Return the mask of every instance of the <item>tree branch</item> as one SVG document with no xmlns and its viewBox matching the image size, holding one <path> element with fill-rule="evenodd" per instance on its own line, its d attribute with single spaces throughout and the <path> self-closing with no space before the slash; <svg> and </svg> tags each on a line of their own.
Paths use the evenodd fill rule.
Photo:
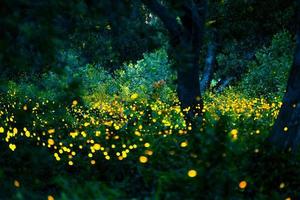
<svg viewBox="0 0 300 200">
<path fill-rule="evenodd" d="M 156 15 L 160 18 L 166 28 L 173 37 L 178 37 L 181 33 L 181 27 L 179 23 L 177 21 L 175 16 L 172 16 L 168 10 L 156 0 L 142 0 L 142 1 L 146 7 L 150 10 Z"/>
</svg>

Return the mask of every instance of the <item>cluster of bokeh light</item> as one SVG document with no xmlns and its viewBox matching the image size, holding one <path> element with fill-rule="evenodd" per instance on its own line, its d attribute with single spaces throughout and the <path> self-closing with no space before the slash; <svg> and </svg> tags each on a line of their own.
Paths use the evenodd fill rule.
<svg viewBox="0 0 300 200">
<path fill-rule="evenodd" d="M 29 140 L 34 144 L 49 148 L 57 161 L 67 161 L 68 165 L 73 165 L 76 158 L 80 159 L 84 154 L 93 166 L 99 159 L 114 160 L 125 160 L 131 152 L 139 152 L 139 163 L 147 163 L 150 156 L 154 153 L 151 147 L 151 142 L 153 137 L 168 137 L 173 134 L 180 135 L 184 135 L 192 128 L 185 124 L 184 118 L 177 100 L 172 104 L 163 102 L 158 99 L 151 102 L 145 100 L 136 93 L 132 94 L 129 101 L 122 101 L 119 99 L 115 99 L 109 102 L 94 102 L 87 106 L 82 103 L 81 100 L 74 100 L 67 105 L 63 105 L 57 102 L 41 99 L 32 100 L 25 97 L 21 101 L 14 92 L 10 92 L 5 98 L 1 99 L 0 110 L 0 137 L 7 143 L 10 150 L 15 151 L 25 138 Z M 237 95 L 233 97 L 219 96 L 217 97 L 211 96 L 214 100 L 206 103 L 203 111 L 208 113 L 217 120 L 220 115 L 227 115 L 237 119 L 246 118 L 257 120 L 267 117 L 272 119 L 277 116 L 281 103 L 270 103 L 266 100 L 257 98 L 251 99 L 244 98 Z M 234 129 L 229 132 L 235 141 L 237 138 L 238 130 Z M 180 147 L 184 148 L 188 145 L 188 141 L 179 142 Z M 196 176 L 192 170 L 189 174 L 190 177 Z"/>
<path fill-rule="evenodd" d="M 17 99 L 15 93 L 9 93 L 5 100 L 1 100 L 0 115 L 0 130 L 1 138 L 7 143 L 10 150 L 15 151 L 20 143 L 25 138 L 29 140 L 37 145 L 49 148 L 57 161 L 66 160 L 69 165 L 74 165 L 75 158 L 79 156 L 86 155 L 89 159 L 91 164 L 96 164 L 97 159 L 104 159 L 109 160 L 113 159 L 122 160 L 127 158 L 130 153 L 139 149 L 139 152 L 143 152 L 138 159 L 142 163 L 146 163 L 152 154 L 151 145 L 147 140 L 148 137 L 160 136 L 166 137 L 174 133 L 184 134 L 187 132 L 184 120 L 178 104 L 169 105 L 159 100 L 151 103 L 147 103 L 141 99 L 139 99 L 139 95 L 135 93 L 131 95 L 131 101 L 119 103 L 116 99 L 110 102 L 95 102 L 89 106 L 84 106 L 77 100 L 73 100 L 68 106 L 63 106 L 56 102 L 41 99 L 34 101 L 25 97 L 23 102 Z"/>
</svg>

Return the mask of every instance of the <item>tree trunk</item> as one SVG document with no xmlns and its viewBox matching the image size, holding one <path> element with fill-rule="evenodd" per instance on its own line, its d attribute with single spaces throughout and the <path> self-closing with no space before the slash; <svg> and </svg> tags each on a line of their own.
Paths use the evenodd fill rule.
<svg viewBox="0 0 300 200">
<path fill-rule="evenodd" d="M 300 9 L 299 11 L 300 0 L 297 0 L 296 22 L 297 28 L 297 43 L 293 63 L 288 80 L 286 92 L 283 99 L 283 104 L 281 108 L 277 119 L 274 125 L 272 133 L 270 139 L 275 145 L 283 150 L 296 150 L 300 143 Z"/>
<path fill-rule="evenodd" d="M 217 47 L 216 38 L 216 30 L 213 30 L 212 32 L 212 36 L 213 34 L 210 44 L 209 42 L 207 53 L 205 65 L 200 83 L 200 88 L 201 94 L 205 94 L 204 93 L 210 86 L 212 79 L 216 63 L 217 65 L 216 58 L 216 51 Z"/>
<path fill-rule="evenodd" d="M 178 22 L 177 17 L 172 15 L 172 13 L 164 6 L 155 0 L 142 0 L 149 10 L 158 16 L 161 20 L 169 33 L 170 43 L 171 48 L 169 51 L 169 56 L 174 62 L 174 67 L 177 72 L 177 89 L 178 97 L 181 103 L 181 107 L 183 110 L 187 109 L 186 118 L 189 120 L 200 114 L 202 110 L 203 105 L 200 91 L 199 74 L 199 58 L 203 35 L 204 23 L 206 7 L 206 0 L 191 0 L 180 2 L 180 10 L 182 14 L 180 18 L 181 23 Z"/>
<path fill-rule="evenodd" d="M 177 90 L 179 101 L 180 99 L 182 109 L 188 109 L 187 116 L 189 119 L 196 115 L 201 113 L 202 108 L 203 104 L 200 91 L 199 74 L 199 51 L 186 51 L 186 49 L 190 49 L 192 47 L 188 47 L 180 50 L 177 45 L 174 49 L 181 53 L 179 57 L 174 57 L 175 62 L 174 64 L 177 70 Z"/>
</svg>

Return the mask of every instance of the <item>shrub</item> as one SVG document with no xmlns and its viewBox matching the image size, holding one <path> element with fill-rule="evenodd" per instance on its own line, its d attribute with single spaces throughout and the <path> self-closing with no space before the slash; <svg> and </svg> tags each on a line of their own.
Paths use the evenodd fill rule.
<svg viewBox="0 0 300 200">
<path fill-rule="evenodd" d="M 290 32 L 285 31 L 274 35 L 271 45 L 269 47 L 265 47 L 257 51 L 255 55 L 257 59 L 249 64 L 249 71 L 244 77 L 240 84 L 241 90 L 250 96 L 263 96 L 271 98 L 274 96 L 281 96 L 285 90 L 286 85 L 287 81 L 288 73 L 292 63 L 293 52 L 294 46 L 292 38 Z"/>
</svg>

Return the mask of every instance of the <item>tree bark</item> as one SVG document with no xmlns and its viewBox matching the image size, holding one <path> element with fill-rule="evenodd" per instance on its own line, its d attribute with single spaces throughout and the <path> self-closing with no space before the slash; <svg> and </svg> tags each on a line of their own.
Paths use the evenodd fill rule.
<svg viewBox="0 0 300 200">
<path fill-rule="evenodd" d="M 213 30 L 212 33 L 212 38 L 210 44 L 209 42 L 207 53 L 205 65 L 200 83 L 200 90 L 202 95 L 203 95 L 205 91 L 209 88 L 213 77 L 213 73 L 215 68 L 216 63 L 217 65 L 216 56 L 217 45 L 216 38 L 216 30 Z"/>
<path fill-rule="evenodd" d="M 203 104 L 200 91 L 199 74 L 199 61 L 200 51 L 202 44 L 206 5 L 206 0 L 188 0 L 181 3 L 180 11 L 183 13 L 180 17 L 181 24 L 179 23 L 176 17 L 172 15 L 170 11 L 156 0 L 142 0 L 148 9 L 160 18 L 169 33 L 170 46 L 169 55 L 173 60 L 173 65 L 177 72 L 177 91 L 178 97 L 181 103 L 181 107 L 183 110 L 187 109 L 186 117 L 190 119 L 200 114 L 202 110 Z"/>
<path fill-rule="evenodd" d="M 272 133 L 270 137 L 270 141 L 283 150 L 296 150 L 300 143 L 300 8 L 300 0 L 297 0 L 296 20 L 297 30 L 297 42 L 296 47 L 293 64 L 290 73 L 288 81 L 287 86 L 286 92 L 283 99 L 283 103 L 281 108 L 277 119 L 275 122 Z"/>
</svg>

